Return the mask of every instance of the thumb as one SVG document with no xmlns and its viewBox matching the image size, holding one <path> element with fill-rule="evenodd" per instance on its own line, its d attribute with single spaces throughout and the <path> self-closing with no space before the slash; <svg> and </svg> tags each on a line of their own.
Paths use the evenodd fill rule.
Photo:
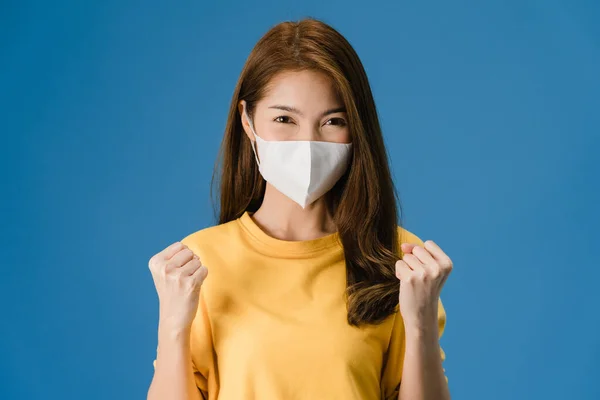
<svg viewBox="0 0 600 400">
<path fill-rule="evenodd" d="M 201 286 L 206 278 L 208 274 L 208 271 L 207 266 L 203 265 L 195 271 L 192 275 L 194 282 L 197 286 Z"/>
</svg>

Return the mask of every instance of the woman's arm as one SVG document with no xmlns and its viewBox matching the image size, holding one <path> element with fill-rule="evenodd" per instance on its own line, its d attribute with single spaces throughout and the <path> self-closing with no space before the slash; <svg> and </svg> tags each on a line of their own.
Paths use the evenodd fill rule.
<svg viewBox="0 0 600 400">
<path fill-rule="evenodd" d="M 193 375 L 190 347 L 190 330 L 177 330 L 159 326 L 159 334 L 155 373 L 148 391 L 147 400 L 202 400 L 201 394 L 195 383 Z"/>
<path fill-rule="evenodd" d="M 400 388 L 398 396 L 398 400 L 450 400 L 450 394 L 442 364 L 442 352 L 438 339 L 447 317 L 440 307 L 440 292 L 453 267 L 452 261 L 434 241 L 428 240 L 421 244 L 401 243 L 403 257 L 396 264 L 396 274 L 400 281 L 399 304 L 404 323 L 405 333 L 405 351 Z"/>
<path fill-rule="evenodd" d="M 406 346 L 401 385 L 398 400 L 450 400 L 450 394 L 446 378 L 444 374 L 440 353 L 437 321 L 432 321 L 431 326 L 420 328 L 411 328 L 407 327 L 406 333 Z"/>
</svg>

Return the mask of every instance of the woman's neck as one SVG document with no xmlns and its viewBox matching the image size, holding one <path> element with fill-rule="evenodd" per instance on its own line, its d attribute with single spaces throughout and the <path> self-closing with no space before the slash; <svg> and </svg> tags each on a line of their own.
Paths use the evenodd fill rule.
<svg viewBox="0 0 600 400">
<path fill-rule="evenodd" d="M 303 209 L 296 203 L 280 192 L 271 185 L 267 183 L 264 198 L 261 206 L 252 216 L 253 219 L 260 228 L 271 236 L 282 240 L 293 241 L 310 240 L 325 236 L 336 232 L 337 229 L 327 207 L 326 201 L 325 197 L 321 197 L 314 202 Z"/>
</svg>

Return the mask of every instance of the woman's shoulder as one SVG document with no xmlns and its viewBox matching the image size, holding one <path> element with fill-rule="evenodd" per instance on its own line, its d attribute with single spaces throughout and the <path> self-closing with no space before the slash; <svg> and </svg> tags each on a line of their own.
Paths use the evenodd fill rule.
<svg viewBox="0 0 600 400">
<path fill-rule="evenodd" d="M 413 232 L 399 225 L 397 226 L 398 232 L 398 242 L 399 244 L 406 243 L 416 244 L 422 246 L 424 245 L 423 240 Z"/>
<path fill-rule="evenodd" d="M 222 245 L 228 241 L 226 239 L 233 237 L 232 236 L 239 228 L 237 220 L 234 220 L 226 223 L 209 226 L 192 232 L 183 237 L 180 241 L 194 252 L 198 254 L 204 246 Z"/>
</svg>

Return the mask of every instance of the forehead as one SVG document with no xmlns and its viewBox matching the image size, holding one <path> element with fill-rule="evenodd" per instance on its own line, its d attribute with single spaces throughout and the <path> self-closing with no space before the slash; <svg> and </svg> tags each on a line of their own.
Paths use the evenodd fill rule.
<svg viewBox="0 0 600 400">
<path fill-rule="evenodd" d="M 288 71 L 280 72 L 272 78 L 267 86 L 266 94 L 263 100 L 266 103 L 273 103 L 284 104 L 297 107 L 308 112 L 316 109 L 318 113 L 324 108 L 343 105 L 341 99 L 336 90 L 333 80 L 326 74 L 322 72 L 311 70 L 304 70 L 300 71 Z"/>
</svg>

